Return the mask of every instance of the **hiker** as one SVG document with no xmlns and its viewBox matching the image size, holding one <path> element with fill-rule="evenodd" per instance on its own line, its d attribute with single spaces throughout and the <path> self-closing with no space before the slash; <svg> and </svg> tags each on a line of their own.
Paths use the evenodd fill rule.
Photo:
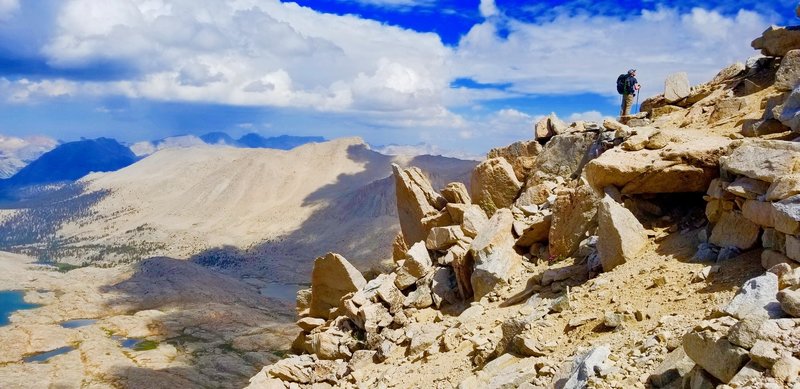
<svg viewBox="0 0 800 389">
<path fill-rule="evenodd" d="M 636 94 L 640 87 L 636 78 L 636 69 L 630 69 L 625 75 L 621 75 L 618 79 L 618 92 L 623 95 L 621 110 L 621 118 L 630 115 L 630 110 Z"/>
</svg>

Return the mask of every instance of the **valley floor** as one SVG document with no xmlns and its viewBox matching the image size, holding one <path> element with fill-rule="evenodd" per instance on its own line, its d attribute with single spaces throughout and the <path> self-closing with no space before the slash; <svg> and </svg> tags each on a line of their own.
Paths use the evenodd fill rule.
<svg viewBox="0 0 800 389">
<path fill-rule="evenodd" d="M 24 290 L 26 302 L 40 304 L 38 308 L 16 311 L 11 317 L 11 324 L 0 327 L 0 388 L 56 387 L 71 388 L 184 388 L 195 387 L 236 388 L 244 386 L 249 378 L 263 366 L 281 357 L 295 331 L 290 305 L 260 295 L 256 286 L 232 277 L 219 274 L 190 262 L 161 258 L 148 259 L 135 266 L 105 269 L 89 267 L 62 272 L 52 267 L 37 264 L 30 257 L 0 252 L 0 290 Z M 74 319 L 93 319 L 75 323 L 66 327 L 61 324 Z M 38 363 L 30 359 L 44 359 L 53 350 L 56 355 Z"/>
</svg>

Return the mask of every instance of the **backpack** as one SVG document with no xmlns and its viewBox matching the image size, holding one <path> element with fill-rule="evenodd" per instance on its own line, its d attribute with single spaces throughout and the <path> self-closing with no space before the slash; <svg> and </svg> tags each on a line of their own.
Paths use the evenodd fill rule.
<svg viewBox="0 0 800 389">
<path fill-rule="evenodd" d="M 616 85 L 617 89 L 618 94 L 624 94 L 625 92 L 627 82 L 630 75 L 626 73 L 627 74 L 622 74 L 618 77 Z"/>
</svg>

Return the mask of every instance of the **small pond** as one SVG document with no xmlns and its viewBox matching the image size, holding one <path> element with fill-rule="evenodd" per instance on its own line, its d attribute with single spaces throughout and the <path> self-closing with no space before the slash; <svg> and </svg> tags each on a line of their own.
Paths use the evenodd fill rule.
<svg viewBox="0 0 800 389">
<path fill-rule="evenodd" d="M 72 346 L 64 346 L 50 351 L 34 354 L 24 358 L 23 361 L 26 363 L 41 363 L 45 362 L 49 359 L 58 355 L 65 354 L 76 349 Z"/>
<path fill-rule="evenodd" d="M 275 283 L 268 283 L 259 289 L 260 294 L 264 296 L 291 303 L 296 301 L 297 291 L 308 288 L 308 286 L 300 284 L 288 284 L 273 282 Z"/>
<path fill-rule="evenodd" d="M 15 290 L 13 291 L 0 291 L 0 326 L 9 324 L 9 318 L 11 314 L 18 310 L 35 308 L 39 305 L 27 303 L 23 300 L 24 295 L 24 291 Z"/>
<path fill-rule="evenodd" d="M 137 338 L 129 338 L 117 335 L 113 335 L 112 339 L 116 341 L 124 348 L 131 349 L 135 351 L 145 351 L 154 349 L 158 347 L 159 342 Z"/>
<path fill-rule="evenodd" d="M 95 319 L 75 319 L 71 320 L 68 320 L 61 323 L 61 326 L 65 328 L 77 328 L 87 326 L 93 324 L 98 321 Z"/>
</svg>

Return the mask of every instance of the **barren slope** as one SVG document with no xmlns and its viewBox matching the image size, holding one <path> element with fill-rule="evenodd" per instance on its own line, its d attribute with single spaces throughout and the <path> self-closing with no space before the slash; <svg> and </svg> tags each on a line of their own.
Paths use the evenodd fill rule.
<svg viewBox="0 0 800 389">
<path fill-rule="evenodd" d="M 133 261 L 152 255 L 163 255 L 179 258 L 196 256 L 212 263 L 224 262 L 231 257 L 253 256 L 310 260 L 315 256 L 334 249 L 356 256 L 354 262 L 367 266 L 389 256 L 388 246 L 398 230 L 392 180 L 386 179 L 391 173 L 392 158 L 372 151 L 358 138 L 346 138 L 323 143 L 309 144 L 290 151 L 209 147 L 162 150 L 118 172 L 90 175 L 83 179 L 84 193 L 107 193 L 90 208 L 90 216 L 77 218 L 61 226 L 57 234 L 62 246 L 70 249 L 55 256 L 81 263 L 87 259 L 109 263 Z M 475 163 L 438 157 L 424 157 L 438 161 L 429 162 L 432 179 L 440 185 L 453 180 L 464 179 Z"/>
</svg>

